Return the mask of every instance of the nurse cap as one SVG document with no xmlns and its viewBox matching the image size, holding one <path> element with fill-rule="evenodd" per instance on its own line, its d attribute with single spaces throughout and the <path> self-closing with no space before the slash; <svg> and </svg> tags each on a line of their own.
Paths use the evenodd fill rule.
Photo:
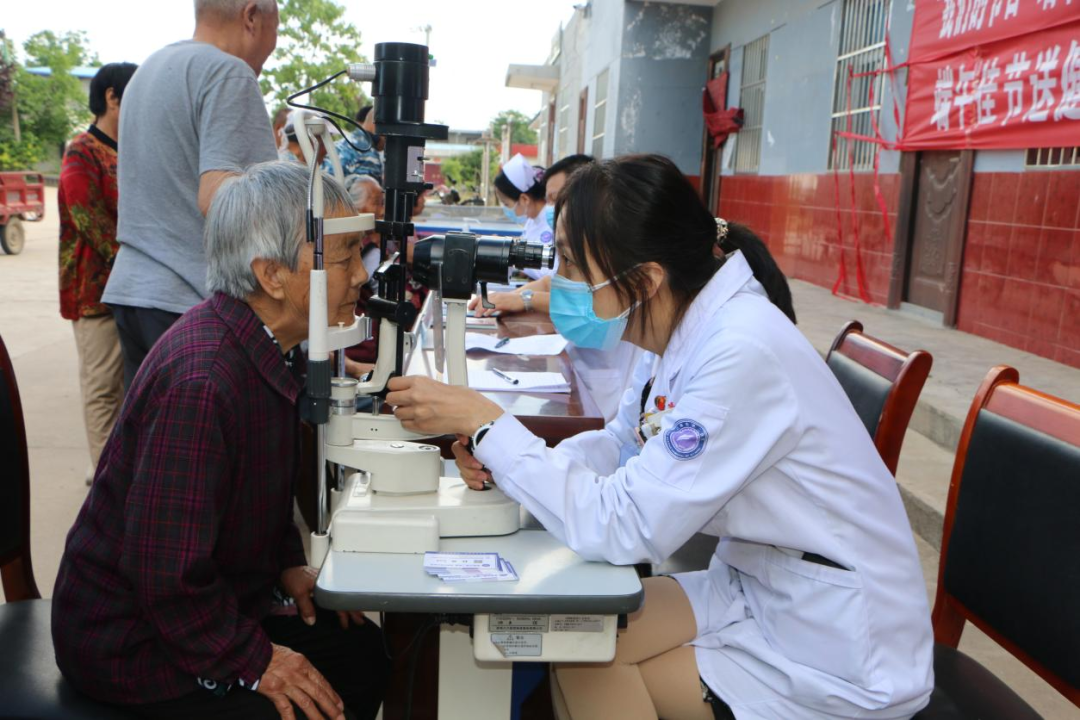
<svg viewBox="0 0 1080 720">
<path fill-rule="evenodd" d="M 503 173 L 520 192 L 526 192 L 536 184 L 543 173 L 542 169 L 532 167 L 521 153 L 517 153 L 501 168 Z"/>
</svg>

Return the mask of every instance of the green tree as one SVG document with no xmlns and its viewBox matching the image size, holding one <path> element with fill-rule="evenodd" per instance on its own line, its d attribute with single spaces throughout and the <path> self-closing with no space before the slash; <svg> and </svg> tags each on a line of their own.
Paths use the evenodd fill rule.
<svg viewBox="0 0 1080 720">
<path fill-rule="evenodd" d="M 32 36 L 24 43 L 25 67 L 14 60 L 11 45 L 5 41 L 7 64 L 0 76 L 6 77 L 8 85 L 0 95 L 6 95 L 8 106 L 14 97 L 14 111 L 9 117 L 6 111 L 0 125 L 0 169 L 26 169 L 43 159 L 46 148 L 60 146 L 69 139 L 77 127 L 90 121 L 85 94 L 79 80 L 70 72 L 77 66 L 99 64 L 96 55 L 87 49 L 85 32 L 58 33 L 43 31 Z M 47 67 L 52 72 L 48 77 L 27 72 L 26 67 Z M 18 138 L 15 131 L 16 123 L 19 129 Z"/>
<path fill-rule="evenodd" d="M 269 104 L 274 107 L 284 104 L 288 96 L 325 79 L 343 69 L 350 63 L 366 61 L 359 51 L 361 35 L 359 30 L 343 19 L 345 9 L 334 0 L 284 0 L 280 6 L 280 21 L 278 46 L 267 68 L 262 73 L 261 88 Z M 301 103 L 320 107 L 353 118 L 361 106 L 371 102 L 360 85 L 345 78 L 338 79 L 311 94 L 298 99 Z"/>
<path fill-rule="evenodd" d="M 451 179 L 462 189 L 467 189 L 479 192 L 481 183 L 483 160 L 483 148 L 481 147 L 464 154 L 446 158 L 441 164 L 441 174 L 447 183 L 451 185 Z M 498 171 L 498 153 L 492 150 L 490 161 L 490 178 L 494 178 Z"/>
<path fill-rule="evenodd" d="M 509 122 L 511 129 L 511 144 L 536 144 L 538 140 L 537 132 L 529 127 L 530 118 L 517 110 L 507 110 L 499 113 L 492 122 L 492 136 L 501 140 L 504 126 Z"/>
</svg>

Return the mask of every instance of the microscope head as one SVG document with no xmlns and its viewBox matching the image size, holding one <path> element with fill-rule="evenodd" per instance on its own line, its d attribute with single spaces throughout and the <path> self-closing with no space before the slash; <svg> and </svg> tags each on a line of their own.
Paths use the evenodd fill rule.
<svg viewBox="0 0 1080 720">
<path fill-rule="evenodd" d="M 442 296 L 449 299 L 468 299 L 475 292 L 477 284 L 496 283 L 508 283 L 511 268 L 526 269 L 550 269 L 554 262 L 553 245 L 516 239 L 483 237 L 468 233 L 449 233 L 444 236 L 433 236 L 417 242 L 413 251 L 413 279 L 431 289 L 441 290 Z"/>
</svg>

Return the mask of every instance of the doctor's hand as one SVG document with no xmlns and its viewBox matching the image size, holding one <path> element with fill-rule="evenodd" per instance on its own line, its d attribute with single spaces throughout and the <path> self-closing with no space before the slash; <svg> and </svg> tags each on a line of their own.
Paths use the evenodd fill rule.
<svg viewBox="0 0 1080 720">
<path fill-rule="evenodd" d="M 486 423 L 498 419 L 503 413 L 502 408 L 476 391 L 463 387 L 446 385 L 426 377 L 409 376 L 392 378 L 389 382 L 386 402 L 395 407 L 394 413 L 406 430 L 436 435 L 454 434 L 470 436 Z"/>
<path fill-rule="evenodd" d="M 451 446 L 460 475 L 467 485 L 474 490 L 483 490 L 485 481 L 494 483 L 494 479 L 490 472 L 485 469 L 482 463 L 473 456 L 465 447 L 470 438 L 463 435 L 457 435 L 457 441 Z"/>
<path fill-rule="evenodd" d="M 310 720 L 321 720 L 325 718 L 344 718 L 344 704 L 325 677 L 302 655 L 285 646 L 273 644 L 270 662 L 259 681 L 257 692 L 271 700 L 283 720 L 295 720 L 294 703 Z"/>
<path fill-rule="evenodd" d="M 469 304 L 469 310 L 473 310 L 478 317 L 484 317 L 497 312 L 504 314 L 520 313 L 525 311 L 524 301 L 519 292 L 504 292 L 500 293 L 490 293 L 488 297 L 491 304 L 496 305 L 493 309 L 482 307 L 480 296 L 474 297 Z"/>
</svg>

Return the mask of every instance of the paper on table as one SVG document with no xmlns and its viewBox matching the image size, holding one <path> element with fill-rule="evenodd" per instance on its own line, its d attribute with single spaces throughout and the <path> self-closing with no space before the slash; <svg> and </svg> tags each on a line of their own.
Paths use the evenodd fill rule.
<svg viewBox="0 0 1080 720">
<path fill-rule="evenodd" d="M 500 347 L 496 347 L 503 339 L 488 335 L 466 332 L 465 337 L 465 344 L 466 350 L 483 350 L 496 353 L 507 354 L 541 356 L 552 356 L 560 354 L 567 347 L 567 340 L 561 336 L 556 334 L 527 336 L 511 339 Z"/>
<path fill-rule="evenodd" d="M 470 370 L 469 375 L 469 387 L 475 390 L 491 392 L 528 392 L 551 393 L 570 393 L 571 389 L 569 383 L 560 372 L 522 372 L 510 371 L 503 373 L 511 378 L 518 380 L 516 385 L 488 370 Z"/>
</svg>

